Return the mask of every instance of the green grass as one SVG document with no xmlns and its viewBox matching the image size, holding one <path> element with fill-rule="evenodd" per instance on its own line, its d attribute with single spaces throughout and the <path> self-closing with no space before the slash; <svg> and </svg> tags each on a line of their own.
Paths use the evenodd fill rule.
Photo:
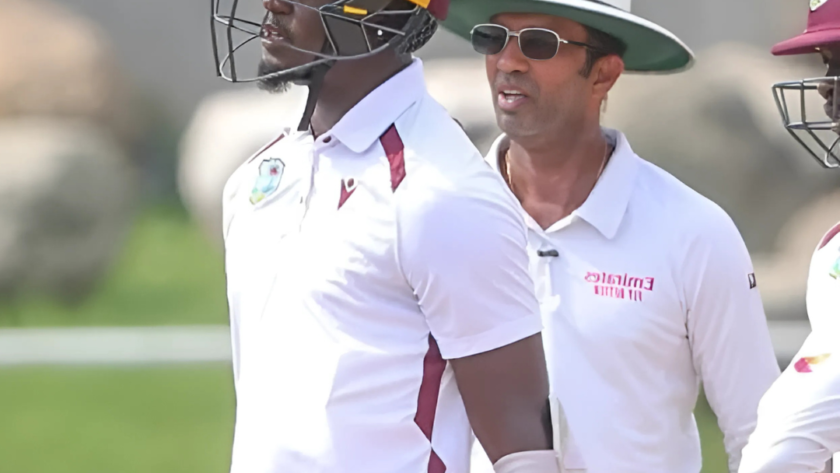
<svg viewBox="0 0 840 473">
<path fill-rule="evenodd" d="M 0 326 L 139 326 L 193 324 L 227 324 L 227 315 L 222 252 L 213 246 L 190 220 L 182 208 L 174 206 L 157 206 L 146 210 L 138 217 L 117 262 L 94 293 L 77 305 L 69 306 L 44 298 L 31 297 L 14 303 L 0 303 Z"/>
<path fill-rule="evenodd" d="M 230 367 L 225 365 L 200 365 L 185 367 L 124 369 L 104 368 L 28 368 L 0 369 L 0 471 L 7 473 L 225 473 L 229 465 L 234 413 L 234 399 Z M 696 412 L 703 442 L 705 465 L 702 473 L 722 473 L 727 471 L 721 436 L 708 405 L 701 398 Z"/>
<path fill-rule="evenodd" d="M 0 472 L 15 473 L 225 473 L 229 465 L 234 409 L 231 369 L 223 365 L 203 367 L 119 370 L 115 369 L 0 369 Z"/>
<path fill-rule="evenodd" d="M 103 368 L 28 368 L 0 369 L 0 473 L 225 473 L 229 466 L 234 404 L 230 367 L 223 365 L 202 365 L 186 367 L 121 369 Z M 0 326 L 141 326 L 187 324 L 227 323 L 222 253 L 211 245 L 179 207 L 156 206 L 141 213 L 118 260 L 99 288 L 82 303 L 71 308 L 54 301 L 32 298 L 13 304 L 0 304 Z M 703 473 L 727 472 L 720 431 L 706 401 L 701 398 L 696 411 L 701 432 L 705 463 Z"/>
<path fill-rule="evenodd" d="M 724 473 L 728 472 L 728 459 L 723 446 L 723 435 L 719 429 L 717 423 L 717 419 L 709 406 L 704 396 L 700 395 L 695 411 L 695 415 L 700 433 L 701 437 L 701 445 L 703 456 L 703 468 L 702 473 Z"/>
</svg>

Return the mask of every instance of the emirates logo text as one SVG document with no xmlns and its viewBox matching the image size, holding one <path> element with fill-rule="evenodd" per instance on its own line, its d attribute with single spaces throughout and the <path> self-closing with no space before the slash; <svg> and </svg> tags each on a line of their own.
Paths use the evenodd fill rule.
<svg viewBox="0 0 840 473">
<path fill-rule="evenodd" d="M 595 294 L 600 296 L 637 301 L 642 301 L 644 293 L 653 291 L 654 285 L 654 277 L 634 277 L 627 274 L 611 274 L 603 272 L 599 273 L 595 272 L 588 272 L 584 279 L 593 286 Z"/>
</svg>

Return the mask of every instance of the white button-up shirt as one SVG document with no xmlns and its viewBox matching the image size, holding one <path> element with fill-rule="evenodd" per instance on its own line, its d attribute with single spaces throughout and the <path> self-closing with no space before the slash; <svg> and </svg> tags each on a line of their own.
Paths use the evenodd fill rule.
<svg viewBox="0 0 840 473">
<path fill-rule="evenodd" d="M 621 133 L 605 130 L 617 148 L 586 202 L 572 214 L 544 230 L 523 211 L 529 230 L 528 248 L 545 326 L 544 337 L 553 391 L 563 404 L 573 439 L 567 449 L 566 467 L 594 473 L 698 473 L 701 469 L 700 440 L 693 413 L 701 381 L 722 428 L 732 471 L 737 470 L 741 450 L 754 428 L 758 401 L 779 374 L 749 254 L 734 223 L 722 209 L 656 166 L 639 158 Z M 499 151 L 509 148 L 503 135 L 492 148 L 487 158 L 492 167 L 499 168 Z"/>
<path fill-rule="evenodd" d="M 236 473 L 460 473 L 468 471 L 471 431 L 451 369 L 444 360 L 466 357 L 504 346 L 540 332 L 541 322 L 526 255 L 526 230 L 513 197 L 498 174 L 490 170 L 457 123 L 426 93 L 421 62 L 416 61 L 360 101 L 331 131 L 315 139 L 310 133 L 287 132 L 237 170 L 226 186 L 224 201 L 227 276 L 237 402 L 235 436 L 231 472 Z"/>
<path fill-rule="evenodd" d="M 806 301 L 812 332 L 791 364 L 762 399 L 759 409 L 758 424 L 745 450 L 740 473 L 819 473 L 833 453 L 840 452 L 840 223 L 826 235 L 815 252 L 810 267 Z M 835 457 L 834 471 L 840 473 L 840 464 Z"/>
</svg>

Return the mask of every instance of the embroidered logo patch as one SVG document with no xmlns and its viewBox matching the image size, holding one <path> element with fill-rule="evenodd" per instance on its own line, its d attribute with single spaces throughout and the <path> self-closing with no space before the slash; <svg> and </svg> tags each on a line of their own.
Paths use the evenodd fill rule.
<svg viewBox="0 0 840 473">
<path fill-rule="evenodd" d="M 826 4 L 828 0 L 810 0 L 810 7 L 811 11 L 815 11 L 819 8 Z"/>
<path fill-rule="evenodd" d="M 638 301 L 642 301 L 644 293 L 653 291 L 654 285 L 654 277 L 634 277 L 627 274 L 612 274 L 601 272 L 588 272 L 584 279 L 593 286 L 594 293 L 599 296 Z"/>
<path fill-rule="evenodd" d="M 252 190 L 250 201 L 254 205 L 262 201 L 277 191 L 285 169 L 285 164 L 278 158 L 274 158 L 263 161 L 260 165 L 259 170 L 259 175 Z"/>
<path fill-rule="evenodd" d="M 829 276 L 835 279 L 840 279 L 840 257 L 837 258 L 839 259 L 837 259 L 832 267 L 829 272 Z"/>
<path fill-rule="evenodd" d="M 341 187 L 341 191 L 338 208 L 341 209 L 346 202 L 355 191 L 357 186 L 357 184 L 354 178 L 350 178 L 346 180 L 342 179 Z"/>
<path fill-rule="evenodd" d="M 830 358 L 831 354 L 822 354 L 822 355 L 811 357 L 803 357 L 798 360 L 794 365 L 795 370 L 800 373 L 809 373 L 813 372 L 813 368 L 818 365 Z"/>
</svg>

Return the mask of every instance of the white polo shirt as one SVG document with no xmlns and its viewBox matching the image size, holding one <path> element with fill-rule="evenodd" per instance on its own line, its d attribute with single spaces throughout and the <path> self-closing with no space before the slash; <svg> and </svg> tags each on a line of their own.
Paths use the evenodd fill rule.
<svg viewBox="0 0 840 473">
<path fill-rule="evenodd" d="M 826 235 L 815 252 L 811 262 L 806 301 L 812 332 L 790 365 L 763 398 L 759 407 L 758 424 L 745 449 L 740 473 L 819 473 L 833 453 L 840 452 L 840 223 Z M 833 470 L 840 473 L 840 463 Z"/>
<path fill-rule="evenodd" d="M 329 132 L 315 139 L 310 133 L 284 132 L 283 137 L 249 160 L 231 177 L 224 194 L 226 261 L 237 404 L 232 473 L 462 473 L 468 471 L 470 428 L 452 371 L 444 360 L 466 357 L 504 346 L 540 332 L 541 323 L 526 255 L 526 230 L 516 208 L 516 201 L 497 174 L 488 167 L 461 129 L 426 92 L 421 62 L 416 61 L 363 99 Z"/>
<path fill-rule="evenodd" d="M 636 155 L 623 135 L 613 130 L 604 130 L 617 148 L 586 202 L 571 215 L 544 230 L 523 211 L 529 230 L 529 255 L 545 325 L 544 337 L 553 390 L 562 402 L 573 438 L 566 456 L 566 467 L 596 473 L 699 473 L 702 461 L 698 431 L 693 414 L 701 381 L 723 431 L 732 471 L 737 470 L 741 450 L 754 427 L 758 401 L 779 374 L 749 254 L 734 223 L 720 207 L 692 190 L 667 173 Z M 503 135 L 492 148 L 487 161 L 498 170 L 498 152 L 509 147 Z M 557 256 L 538 256 L 538 251 L 556 251 Z"/>
</svg>

